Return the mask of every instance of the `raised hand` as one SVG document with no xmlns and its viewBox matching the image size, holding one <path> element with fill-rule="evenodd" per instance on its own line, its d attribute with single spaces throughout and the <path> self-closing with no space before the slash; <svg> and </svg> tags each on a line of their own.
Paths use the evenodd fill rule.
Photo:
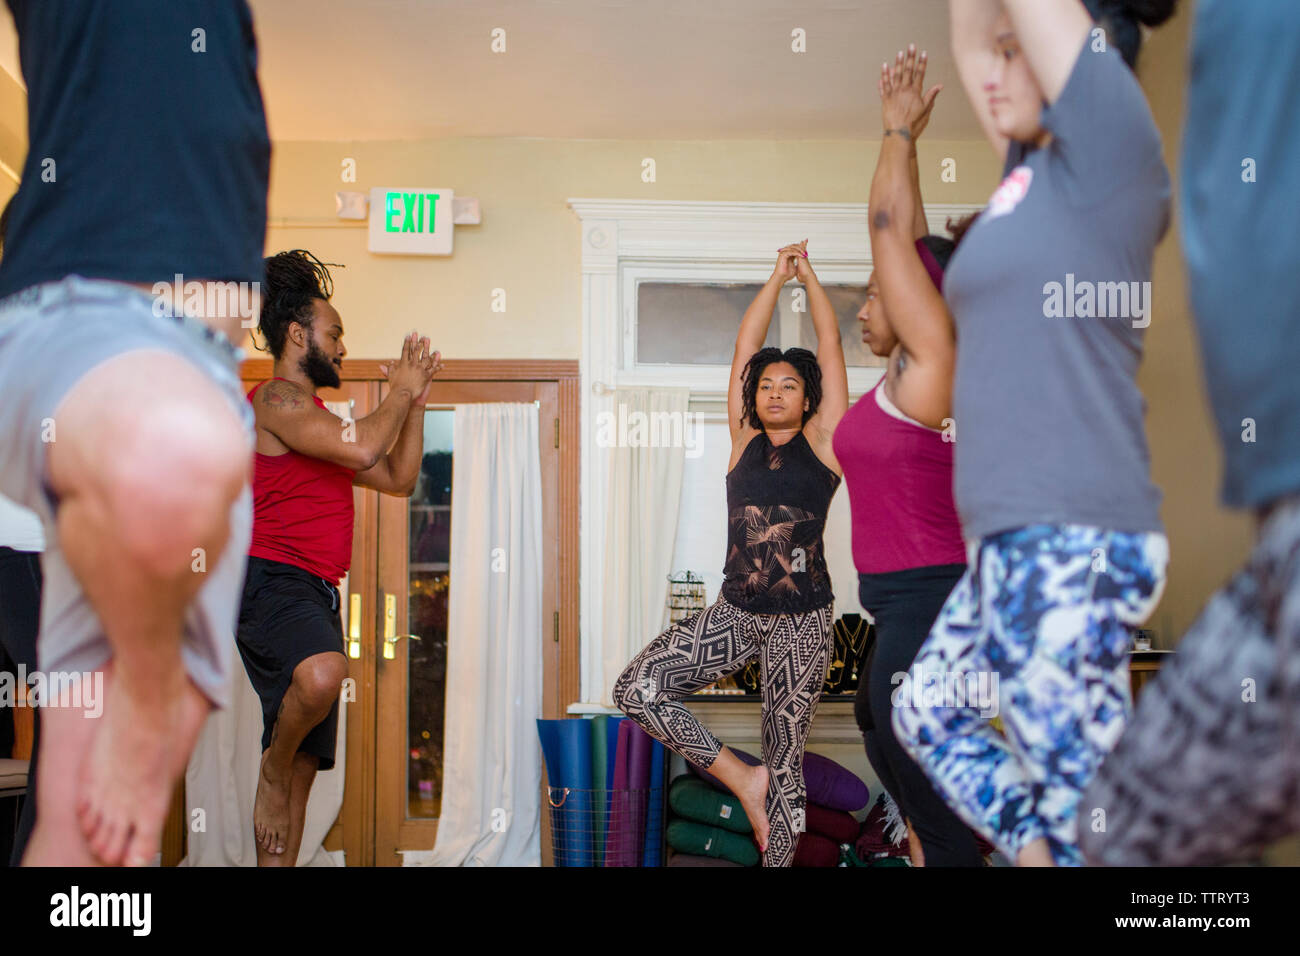
<svg viewBox="0 0 1300 956">
<path fill-rule="evenodd" d="M 926 51 L 917 52 L 915 45 L 911 44 L 906 52 L 900 51 L 894 64 L 884 63 L 878 87 L 882 103 L 882 119 L 885 131 L 906 130 L 913 141 L 919 137 L 928 124 L 933 107 L 942 85 L 937 85 L 926 92 L 923 85 L 929 56 Z"/>
<path fill-rule="evenodd" d="M 799 264 L 806 261 L 805 242 L 787 245 L 779 250 L 777 263 L 772 277 L 778 279 L 783 283 L 797 276 L 802 279 Z"/>
<path fill-rule="evenodd" d="M 816 277 L 807 253 L 807 246 L 808 240 L 806 239 L 794 247 L 800 251 L 801 255 L 795 258 L 796 275 L 799 281 L 805 284 L 811 279 L 815 279 Z"/>
</svg>

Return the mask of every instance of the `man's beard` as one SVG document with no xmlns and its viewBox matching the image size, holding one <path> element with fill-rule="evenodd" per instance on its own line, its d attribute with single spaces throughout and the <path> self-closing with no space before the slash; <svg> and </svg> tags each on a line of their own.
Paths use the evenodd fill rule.
<svg viewBox="0 0 1300 956">
<path fill-rule="evenodd" d="M 314 341 L 310 341 L 307 354 L 300 360 L 300 368 L 316 388 L 336 388 L 340 386 L 341 380 L 337 368 L 325 353 Z"/>
</svg>

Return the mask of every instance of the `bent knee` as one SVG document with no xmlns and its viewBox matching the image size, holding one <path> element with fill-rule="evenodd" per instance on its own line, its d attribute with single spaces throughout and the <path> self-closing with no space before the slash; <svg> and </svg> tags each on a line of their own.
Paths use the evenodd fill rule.
<svg viewBox="0 0 1300 956">
<path fill-rule="evenodd" d="M 158 349 L 125 353 L 90 370 L 67 394 L 56 411 L 54 439 L 49 447 L 49 469 L 53 487 L 58 494 L 98 493 L 116 504 L 133 495 L 136 506 L 146 500 L 152 508 L 192 507 L 210 497 L 214 504 L 233 501 L 246 479 L 251 461 L 251 438 L 230 401 L 214 381 L 182 357 Z"/>
<path fill-rule="evenodd" d="M 346 660 L 339 654 L 328 653 L 315 656 L 304 661 L 295 668 L 293 676 L 293 685 L 310 708 L 316 710 L 327 710 L 338 696 L 347 673 Z"/>
<path fill-rule="evenodd" d="M 623 672 L 618 679 L 611 694 L 611 698 L 615 706 L 621 711 L 629 716 L 644 711 L 647 701 L 647 688 L 648 680 L 639 680 L 637 674 L 630 669 Z"/>
</svg>

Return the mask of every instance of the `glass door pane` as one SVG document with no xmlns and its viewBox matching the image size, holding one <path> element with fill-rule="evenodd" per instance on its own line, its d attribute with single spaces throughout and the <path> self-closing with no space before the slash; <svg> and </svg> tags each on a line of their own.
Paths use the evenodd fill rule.
<svg viewBox="0 0 1300 956">
<path fill-rule="evenodd" d="M 424 425 L 424 453 L 418 485 L 409 500 L 408 623 L 413 638 L 407 648 L 407 819 L 436 819 L 440 814 L 442 783 L 451 518 L 451 491 L 454 414 L 453 410 L 427 410 Z"/>
</svg>

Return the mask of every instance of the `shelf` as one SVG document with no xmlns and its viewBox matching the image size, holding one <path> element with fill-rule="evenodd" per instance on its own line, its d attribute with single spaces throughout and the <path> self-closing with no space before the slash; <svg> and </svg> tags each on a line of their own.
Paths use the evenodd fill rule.
<svg viewBox="0 0 1300 956">
<path fill-rule="evenodd" d="M 409 572 L 449 572 L 449 562 L 413 562 L 408 565 Z"/>
<path fill-rule="evenodd" d="M 410 511 L 417 512 L 450 512 L 452 505 L 435 505 L 414 503 L 409 506 Z"/>
</svg>

